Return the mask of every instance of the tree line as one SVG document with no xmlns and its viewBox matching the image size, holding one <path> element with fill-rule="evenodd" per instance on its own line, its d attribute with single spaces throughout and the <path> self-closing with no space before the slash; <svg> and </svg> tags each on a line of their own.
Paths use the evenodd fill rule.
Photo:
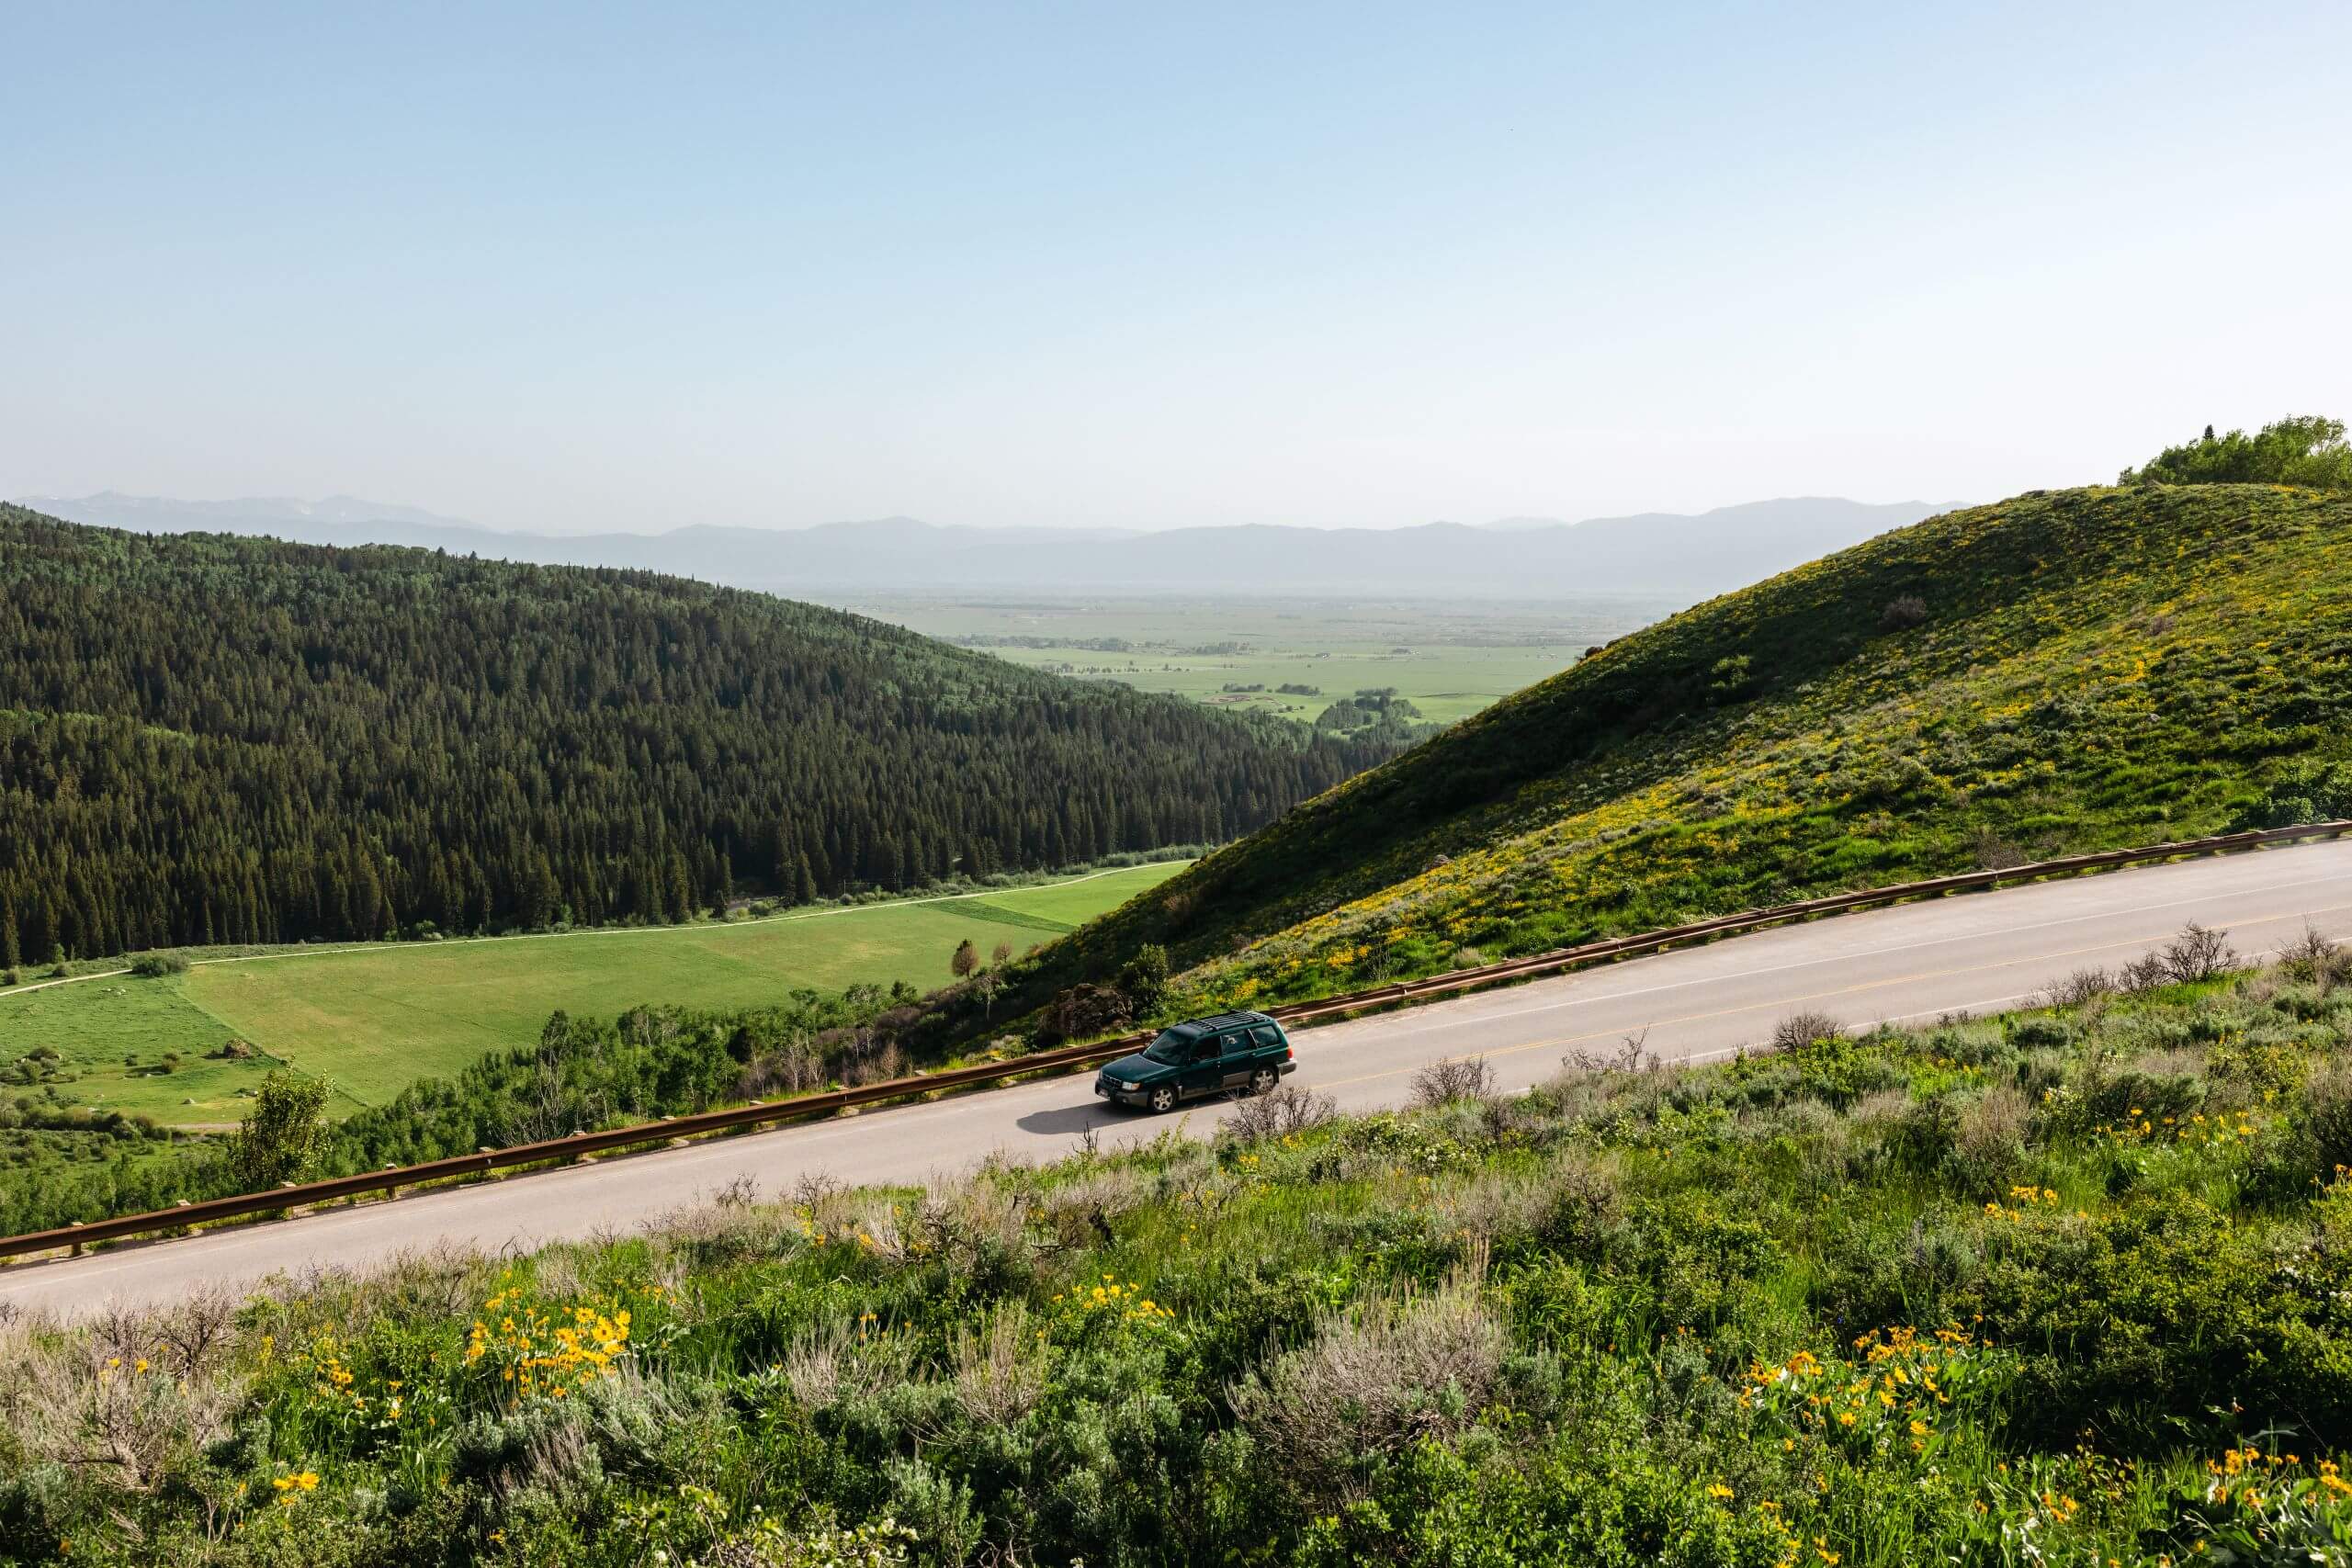
<svg viewBox="0 0 2352 1568">
<path fill-rule="evenodd" d="M 800 900 L 1238 837 L 1384 757 L 1395 742 L 1340 738 L 1103 683 L 1071 682 L 843 613 L 643 571 L 537 566 L 387 547 L 336 548 L 213 536 L 147 536 L 81 526 L 0 505 L 0 964 L 37 963 L 161 946 L 378 938 L 392 934 L 676 919 L 754 889 Z"/>
<path fill-rule="evenodd" d="M 2210 423 L 2199 440 L 2168 447 L 2140 468 L 2122 470 L 2117 481 L 2120 485 L 2242 483 L 2288 484 L 2338 493 L 2352 491 L 2352 443 L 2347 443 L 2346 422 L 2323 416 L 2296 416 L 2272 422 L 2252 435 L 2238 428 L 2218 436 Z"/>
</svg>

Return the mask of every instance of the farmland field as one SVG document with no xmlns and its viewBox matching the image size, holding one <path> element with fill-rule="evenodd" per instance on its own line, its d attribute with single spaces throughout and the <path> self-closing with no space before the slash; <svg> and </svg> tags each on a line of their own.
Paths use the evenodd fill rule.
<svg viewBox="0 0 2352 1568">
<path fill-rule="evenodd" d="M 1245 600 L 1219 603 L 1160 600 L 1017 601 L 975 597 L 968 600 L 865 600 L 844 606 L 944 640 L 972 646 L 1030 667 L 1311 721 L 1329 704 L 1360 689 L 1395 687 L 1430 720 L 1452 723 L 1574 663 L 1585 649 L 1645 626 L 1680 606 L 1658 600 L 1605 595 L 1550 603 L 1358 603 L 1305 600 Z M 1284 684 L 1317 688 L 1313 693 L 1282 693 Z"/>
<path fill-rule="evenodd" d="M 392 943 L 342 950 L 299 950 L 198 964 L 184 974 L 152 980 L 116 976 L 0 995 L 0 1064 L 18 1062 L 44 1045 L 57 1054 L 43 1078 L 63 1102 L 145 1114 L 169 1125 L 221 1125 L 242 1117 L 245 1092 L 281 1062 L 329 1082 L 340 1114 L 386 1099 L 417 1077 L 451 1074 L 484 1054 L 533 1042 L 554 1010 L 605 1017 L 641 1003 L 683 1003 L 707 1008 L 752 1007 L 799 986 L 835 992 L 854 984 L 906 981 L 926 989 L 945 982 L 956 944 L 968 937 L 984 954 L 1002 942 L 1022 952 L 1170 877 L 1184 863 L 1169 862 L 960 897 L 801 910 L 764 920 L 612 930 L 435 944 Z M 249 1043 L 255 1054 L 238 1060 L 214 1055 L 232 1037 Z"/>
</svg>

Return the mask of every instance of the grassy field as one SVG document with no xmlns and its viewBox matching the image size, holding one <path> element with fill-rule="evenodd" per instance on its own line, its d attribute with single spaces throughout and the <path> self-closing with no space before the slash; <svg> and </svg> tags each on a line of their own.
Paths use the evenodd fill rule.
<svg viewBox="0 0 2352 1568">
<path fill-rule="evenodd" d="M 758 1005 L 797 987 L 834 992 L 856 983 L 944 985 L 955 946 L 968 937 L 985 955 L 1001 942 L 1022 953 L 1176 874 L 1182 863 L 1165 863 L 967 897 L 804 911 L 761 921 L 617 930 L 438 944 L 400 943 L 338 952 L 310 950 L 199 964 L 183 975 L 155 979 L 112 976 L 0 996 L 0 1062 L 15 1062 L 45 1045 L 59 1055 L 46 1079 L 68 1103 L 145 1114 L 168 1124 L 207 1126 L 241 1117 L 244 1094 L 277 1062 L 317 1075 L 335 1088 L 339 1113 L 380 1101 L 417 1077 L 450 1074 L 485 1053 L 531 1043 L 554 1010 L 606 1017 L 640 1003 L 677 1002 L 712 1010 Z M 251 1043 L 258 1055 L 238 1061 L 212 1056 L 232 1037 Z M 174 1071 L 159 1070 L 167 1053 L 181 1058 Z"/>
<path fill-rule="evenodd" d="M 188 999 L 181 977 L 145 979 L 119 976 L 0 995 L 0 1066 L 18 1062 L 45 1046 L 60 1058 L 40 1072 L 37 1087 L 53 1089 L 66 1103 L 149 1114 L 160 1121 L 184 1122 L 234 1119 L 237 1091 L 259 1081 L 266 1063 L 207 1058 L 238 1032 Z M 175 1071 L 161 1071 L 167 1054 L 182 1059 Z"/>
<path fill-rule="evenodd" d="M 1040 602 L 889 600 L 856 603 L 849 608 L 933 637 L 978 647 L 1023 665 L 1066 674 L 1111 679 L 1142 689 L 1311 721 L 1331 702 L 1363 688 L 1396 687 L 1432 720 L 1451 723 L 1573 663 L 1584 651 L 1657 619 L 1676 607 L 1661 600 L 1598 596 L 1547 604 L 1371 603 L 1302 600 L 1210 603 L 1170 600 Z M 1115 651 L 1077 645 L 1122 638 L 1133 648 Z M 1284 683 L 1318 687 L 1316 694 L 1282 694 Z M 1227 686 L 1255 684 L 1264 692 L 1231 692 Z"/>
</svg>

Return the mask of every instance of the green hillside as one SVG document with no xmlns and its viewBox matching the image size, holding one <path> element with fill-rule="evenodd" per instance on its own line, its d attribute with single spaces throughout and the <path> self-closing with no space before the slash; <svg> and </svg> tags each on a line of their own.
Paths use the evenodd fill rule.
<svg viewBox="0 0 2352 1568">
<path fill-rule="evenodd" d="M 1182 973 L 1170 1009 L 1300 998 L 1715 912 L 2066 851 L 2133 843 L 2352 808 L 2352 499 L 2278 487 L 2213 485 L 2043 491 L 1937 517 L 1704 604 L 1629 637 L 1298 810 L 1054 948 L 1022 998 L 1030 1006 L 1077 979 L 1102 979 L 1144 942 L 1166 943 Z"/>
<path fill-rule="evenodd" d="M 1030 671 L 851 615 L 648 572 L 538 567 L 416 549 L 325 547 L 214 536 L 153 536 L 83 527 L 0 505 L 0 964 L 33 964 L 153 948 L 678 920 L 749 890 L 799 903 L 857 889 L 895 890 L 1239 836 L 1395 748 Z"/>
<path fill-rule="evenodd" d="M 2339 1471 L 2352 1426 L 2352 988 L 2341 955 L 2310 948 L 2272 972 L 2121 993 L 2086 981 L 2067 1008 L 1827 1040 L 1706 1070 L 1568 1070 L 1527 1096 L 1480 1099 L 1426 1084 L 1418 1111 L 1329 1121 L 1295 1089 L 1251 1100 L 1213 1145 L 1166 1134 L 1040 1168 L 1008 1160 L 920 1191 L 845 1191 L 820 1182 L 718 1203 L 646 1234 L 523 1256 L 423 1252 L 368 1280 L 298 1278 L 243 1307 L 207 1297 L 79 1326 L 0 1325 L 0 1561 L 64 1564 L 796 1568 L 850 1563 L 1482 1568 L 1917 1568 L 1917 1564 L 2330 1564 L 2352 1538 L 2352 1485 Z"/>
</svg>

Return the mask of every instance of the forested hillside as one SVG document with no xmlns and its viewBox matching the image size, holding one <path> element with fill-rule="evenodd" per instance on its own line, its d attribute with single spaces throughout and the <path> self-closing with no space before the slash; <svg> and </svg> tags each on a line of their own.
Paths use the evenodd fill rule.
<svg viewBox="0 0 2352 1568">
<path fill-rule="evenodd" d="M 1702 915 L 2048 854 L 2352 813 L 2352 498 L 2278 485 L 2154 485 L 2040 492 L 1932 519 L 1702 605 L 1624 638 L 1308 806 L 1050 949 L 1014 1001 L 1034 1006 L 1077 982 L 1108 980 L 1146 944 L 1165 944 L 1180 972 L 1162 1006 L 1174 1010 L 1304 998 Z"/>
<path fill-rule="evenodd" d="M 1024 671 L 853 615 L 650 573 L 493 563 L 415 549 L 322 547 L 210 536 L 144 536 L 66 524 L 17 507 L 0 507 L 0 961 L 33 963 L 164 945 L 379 937 L 427 922 L 441 930 L 681 918 L 747 886 L 804 898 L 1238 836 L 1380 758 L 1383 747 Z"/>
</svg>

